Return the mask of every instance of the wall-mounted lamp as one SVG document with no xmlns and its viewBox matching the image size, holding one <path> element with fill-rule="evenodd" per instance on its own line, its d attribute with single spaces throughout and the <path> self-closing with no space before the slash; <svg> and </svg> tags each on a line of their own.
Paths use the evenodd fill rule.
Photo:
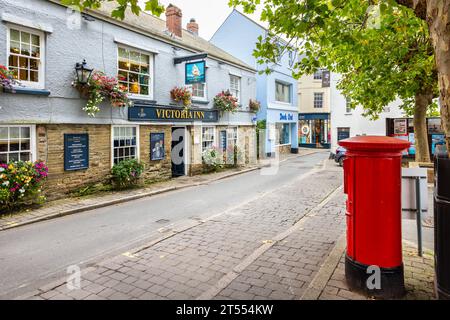
<svg viewBox="0 0 450 320">
<path fill-rule="evenodd" d="M 78 83 L 82 85 L 84 85 L 88 83 L 90 79 L 93 69 L 87 67 L 86 59 L 85 61 L 84 59 L 82 63 L 76 63 L 75 69 L 77 77 Z"/>
</svg>

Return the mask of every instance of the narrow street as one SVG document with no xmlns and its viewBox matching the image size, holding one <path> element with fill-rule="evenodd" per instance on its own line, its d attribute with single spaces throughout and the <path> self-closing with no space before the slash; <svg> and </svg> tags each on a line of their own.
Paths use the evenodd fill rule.
<svg viewBox="0 0 450 320">
<path fill-rule="evenodd" d="M 320 166 L 328 156 L 327 151 L 310 155 L 291 158 L 281 164 L 276 175 L 261 175 L 259 170 L 201 186 L 163 194 L 126 203 L 25 226 L 0 232 L 0 297 L 11 298 L 32 290 L 66 275 L 67 266 L 76 264 L 82 268 L 88 267 L 104 259 L 150 242 L 177 227 L 200 221 L 222 213 L 247 208 L 250 202 L 251 211 L 266 213 L 267 205 L 274 206 L 274 202 L 267 203 L 267 194 L 271 193 L 271 197 L 283 199 L 271 216 L 273 220 L 265 221 L 273 232 L 288 228 L 306 213 L 305 208 L 321 202 L 322 198 L 341 184 L 341 168 L 329 172 L 330 180 L 312 181 L 307 184 L 296 183 L 296 191 L 287 195 L 282 192 L 283 188 L 295 182 L 303 175 Z M 251 222 L 244 216 L 234 216 L 238 221 L 234 222 L 246 228 L 246 223 L 260 225 L 257 214 Z M 253 236 L 259 239 L 267 238 L 267 234 L 257 232 Z M 231 244 L 223 239 L 222 245 L 226 247 Z M 318 184 L 314 189 L 311 182 Z"/>
</svg>

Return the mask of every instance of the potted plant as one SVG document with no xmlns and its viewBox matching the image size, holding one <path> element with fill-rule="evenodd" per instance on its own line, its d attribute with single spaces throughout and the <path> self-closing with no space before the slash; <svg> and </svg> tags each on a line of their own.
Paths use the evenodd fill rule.
<svg viewBox="0 0 450 320">
<path fill-rule="evenodd" d="M 14 91 L 13 86 L 18 84 L 18 82 L 14 77 L 13 72 L 12 72 L 6 67 L 4 65 L 0 65 L 0 92 L 2 88 L 3 89 Z"/>
<path fill-rule="evenodd" d="M 218 109 L 223 112 L 232 112 L 232 113 L 236 112 L 239 106 L 238 101 L 238 99 L 231 94 L 229 90 L 225 91 L 223 91 L 215 96 L 214 99 L 214 107 Z"/>
<path fill-rule="evenodd" d="M 256 113 L 260 110 L 261 104 L 260 102 L 256 100 L 250 99 L 249 103 L 249 107 L 250 111 Z"/>
<path fill-rule="evenodd" d="M 175 87 L 170 91 L 171 99 L 178 103 L 182 103 L 185 108 L 187 108 L 191 105 L 192 101 L 192 95 L 190 90 L 186 87 Z"/>
<path fill-rule="evenodd" d="M 126 88 L 123 85 L 119 84 L 115 77 L 109 77 L 100 71 L 94 71 L 87 84 L 80 84 L 77 79 L 73 82 L 74 87 L 78 89 L 82 95 L 87 97 L 88 101 L 86 105 L 83 109 L 90 116 L 94 117 L 100 110 L 99 105 L 106 99 L 108 99 L 113 107 L 125 107 L 131 105 Z"/>
</svg>

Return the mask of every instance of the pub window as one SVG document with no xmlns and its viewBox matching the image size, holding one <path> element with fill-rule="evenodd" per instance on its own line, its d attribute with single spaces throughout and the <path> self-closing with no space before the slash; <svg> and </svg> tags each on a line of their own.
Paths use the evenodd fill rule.
<svg viewBox="0 0 450 320">
<path fill-rule="evenodd" d="M 121 161 L 131 159 L 138 159 L 138 128 L 130 126 L 113 126 L 113 164 L 117 164 Z"/>
<path fill-rule="evenodd" d="M 153 94 L 152 85 L 152 62 L 153 56 L 139 51 L 122 47 L 118 47 L 118 75 L 119 83 L 124 86 L 129 93 L 132 94 L 149 97 L 151 98 Z"/>
<path fill-rule="evenodd" d="M 238 102 L 240 102 L 241 86 L 241 78 L 237 76 L 234 75 L 230 75 L 230 91 L 232 95 L 238 99 Z"/>
<path fill-rule="evenodd" d="M 276 89 L 276 98 L 275 96 L 276 101 L 286 103 L 291 103 L 291 85 L 276 81 L 275 83 Z"/>
<path fill-rule="evenodd" d="M 202 153 L 206 150 L 207 150 L 214 147 L 215 135 L 215 127 L 202 127 Z"/>
<path fill-rule="evenodd" d="M 323 93 L 314 93 L 314 108 L 323 108 Z"/>
<path fill-rule="evenodd" d="M 278 137 L 278 144 L 281 145 L 291 144 L 290 128 L 290 124 L 288 123 L 285 124 L 279 123 L 276 124 L 276 129 Z"/>
<path fill-rule="evenodd" d="M 233 146 L 233 147 L 237 145 L 237 141 L 238 129 L 237 127 L 230 127 L 232 128 L 228 128 L 227 133 L 227 145 L 229 146 Z"/>
<path fill-rule="evenodd" d="M 192 94 L 192 98 L 195 100 L 205 100 L 207 99 L 206 90 L 206 83 L 195 83 L 190 86 Z"/>
<path fill-rule="evenodd" d="M 0 163 L 7 163 L 11 161 L 33 161 L 32 143 L 32 126 L 0 126 Z"/>
<path fill-rule="evenodd" d="M 14 27 L 9 29 L 8 54 L 8 67 L 13 73 L 14 78 L 20 81 L 22 85 L 34 88 L 44 88 L 44 34 L 40 32 L 30 30 L 25 28 Z"/>
</svg>

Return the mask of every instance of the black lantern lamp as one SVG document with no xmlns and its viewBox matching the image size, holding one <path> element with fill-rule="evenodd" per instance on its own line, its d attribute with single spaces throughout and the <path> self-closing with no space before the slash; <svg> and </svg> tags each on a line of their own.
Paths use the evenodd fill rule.
<svg viewBox="0 0 450 320">
<path fill-rule="evenodd" d="M 93 69 L 89 69 L 86 65 L 87 65 L 86 60 L 82 60 L 84 61 L 81 63 L 77 63 L 75 67 L 78 83 L 82 85 L 86 85 L 89 82 Z"/>
</svg>

